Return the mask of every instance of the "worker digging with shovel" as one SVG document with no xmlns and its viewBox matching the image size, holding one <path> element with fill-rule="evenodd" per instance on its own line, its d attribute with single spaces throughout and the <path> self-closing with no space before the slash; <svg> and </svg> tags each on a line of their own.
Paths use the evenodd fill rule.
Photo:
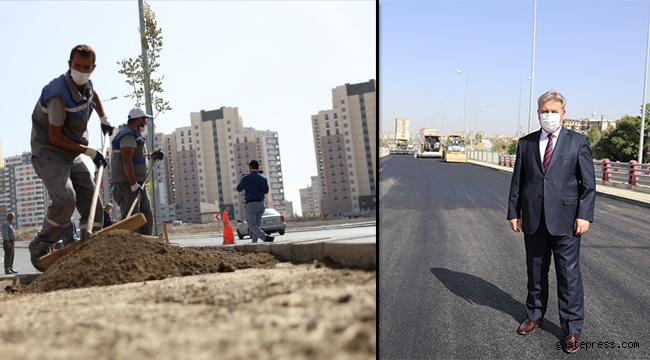
<svg viewBox="0 0 650 360">
<path fill-rule="evenodd" d="M 97 203 L 90 229 L 101 229 L 103 221 L 103 207 L 100 201 L 93 201 L 95 184 L 93 177 L 79 155 L 83 154 L 89 156 L 97 167 L 104 167 L 108 165 L 103 153 L 89 147 L 87 125 L 93 110 L 100 116 L 101 130 L 105 137 L 112 134 L 113 128 L 104 111 L 98 95 L 89 79 L 95 68 L 96 53 L 89 45 L 77 45 L 72 49 L 68 63 L 69 71 L 54 79 L 43 88 L 32 115 L 31 151 L 34 170 L 42 180 L 49 194 L 51 201 L 41 229 L 29 244 L 30 258 L 33 265 L 38 271 L 45 271 L 41 265 L 40 258 L 48 253 L 48 249 L 61 238 L 67 227 L 76 205 L 80 215 L 80 227 L 83 239 L 88 236 L 86 229 L 93 202 Z"/>
<path fill-rule="evenodd" d="M 142 134 L 145 129 L 149 116 L 142 109 L 135 107 L 129 112 L 127 123 L 121 126 L 112 142 L 110 190 L 119 207 L 123 218 L 128 216 L 132 213 L 142 213 L 146 219 L 147 223 L 136 231 L 143 235 L 151 235 L 153 231 L 153 215 L 150 200 L 143 188 L 149 173 L 147 164 L 148 158 L 145 140 Z M 151 153 L 151 160 L 160 161 L 165 157 L 160 149 Z"/>
</svg>

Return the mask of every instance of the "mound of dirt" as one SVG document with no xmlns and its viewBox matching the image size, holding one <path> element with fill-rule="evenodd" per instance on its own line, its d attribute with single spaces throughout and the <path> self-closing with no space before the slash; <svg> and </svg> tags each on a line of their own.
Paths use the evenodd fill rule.
<svg viewBox="0 0 650 360">
<path fill-rule="evenodd" d="M 28 293 L 41 293 L 59 290 L 114 285 L 150 280 L 159 280 L 167 278 L 223 272 L 232 272 L 237 269 L 254 268 L 273 268 L 280 260 L 268 253 L 242 253 L 218 249 L 201 249 L 183 248 L 165 244 L 130 231 L 116 230 L 95 237 L 58 261 L 33 282 L 25 286 L 20 286 L 18 291 Z"/>
</svg>

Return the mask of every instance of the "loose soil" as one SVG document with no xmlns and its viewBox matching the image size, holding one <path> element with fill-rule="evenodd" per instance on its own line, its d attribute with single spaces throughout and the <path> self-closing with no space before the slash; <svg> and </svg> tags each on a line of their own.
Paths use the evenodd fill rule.
<svg viewBox="0 0 650 360">
<path fill-rule="evenodd" d="M 280 359 L 376 359 L 376 272 L 332 268 L 318 262 L 296 265 L 285 262 L 268 253 L 242 253 L 212 248 L 182 248 L 166 244 L 126 231 L 114 231 L 94 238 L 57 262 L 31 284 L 14 286 L 0 293 L 0 347 L 4 357 L 27 359 Z"/>
<path fill-rule="evenodd" d="M 204 251 L 165 244 L 130 231 L 116 230 L 95 237 L 58 261 L 32 283 L 21 288 L 26 293 L 36 293 L 67 289 L 114 285 L 140 281 L 161 280 L 167 278 L 225 272 L 232 272 L 237 269 L 256 268 L 272 268 L 281 260 L 268 253 L 247 253 L 215 249 Z"/>
</svg>

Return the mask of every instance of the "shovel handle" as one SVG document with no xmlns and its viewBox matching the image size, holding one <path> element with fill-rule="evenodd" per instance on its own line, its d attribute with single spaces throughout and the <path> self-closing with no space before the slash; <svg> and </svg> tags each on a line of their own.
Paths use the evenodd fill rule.
<svg viewBox="0 0 650 360">
<path fill-rule="evenodd" d="M 140 193 L 138 193 L 126 217 L 127 218 L 129 218 L 131 215 L 134 209 L 136 204 L 138 203 L 140 199 L 142 194 Z M 146 174 L 144 182 L 145 181 L 147 180 L 153 168 L 155 160 L 154 162 L 153 160 L 150 164 Z M 144 188 L 143 191 L 146 191 Z"/>
<path fill-rule="evenodd" d="M 99 194 L 104 170 L 104 166 L 99 166 L 97 173 L 97 176 L 95 180 L 95 186 L 94 191 L 91 202 L 89 214 L 87 220 L 85 232 L 86 232 L 88 237 L 92 234 L 94 221 Z M 104 137 L 103 146 L 101 151 L 103 156 L 105 154 L 108 146 L 109 141 L 109 136 L 108 132 L 104 132 Z"/>
</svg>

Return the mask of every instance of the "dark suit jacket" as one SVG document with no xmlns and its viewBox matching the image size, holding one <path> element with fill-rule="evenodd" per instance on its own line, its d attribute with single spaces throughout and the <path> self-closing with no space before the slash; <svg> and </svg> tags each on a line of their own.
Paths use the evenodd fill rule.
<svg viewBox="0 0 650 360">
<path fill-rule="evenodd" d="M 532 235 L 539 228 L 541 218 L 542 198 L 544 202 L 546 225 L 549 233 L 555 236 L 572 236 L 575 219 L 579 218 L 593 222 L 595 199 L 595 181 L 594 166 L 588 141 L 586 136 L 561 127 L 547 172 L 543 172 L 540 150 L 540 130 L 521 138 L 518 143 L 517 154 L 509 194 L 508 212 L 507 216 L 508 220 L 518 218 L 522 219 L 522 229 L 525 234 Z"/>
</svg>

